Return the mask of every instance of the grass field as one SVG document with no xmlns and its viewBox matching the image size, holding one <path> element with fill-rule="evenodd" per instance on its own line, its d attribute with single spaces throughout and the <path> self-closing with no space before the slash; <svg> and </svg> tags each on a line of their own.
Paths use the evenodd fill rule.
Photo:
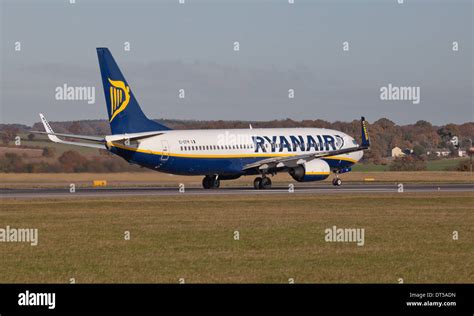
<svg viewBox="0 0 474 316">
<path fill-rule="evenodd" d="M 400 277 L 405 283 L 474 282 L 474 230 L 473 193 L 391 194 L 301 195 L 289 194 L 250 196 L 243 195 L 221 196 L 138 197 L 93 199 L 85 198 L 76 199 L 2 200 L 0 211 L 0 227 L 39 228 L 39 244 L 35 247 L 28 244 L 0 243 L 0 282 L 52 282 L 67 283 L 73 277 L 78 283 L 93 282 L 155 282 L 176 283 L 182 277 L 186 283 L 221 282 L 266 282 L 285 283 L 292 277 L 297 283 L 320 282 L 378 282 L 397 283 Z M 324 241 L 325 229 L 335 226 L 342 228 L 365 228 L 365 245 L 360 247 L 353 243 L 332 243 Z M 130 231 L 131 240 L 124 240 L 124 231 Z M 453 231 L 459 231 L 459 240 L 452 240 Z M 234 240 L 234 231 L 239 231 L 241 240 Z"/>
<path fill-rule="evenodd" d="M 458 166 L 461 161 L 470 159 L 465 157 L 463 158 L 452 158 L 448 159 L 430 160 L 426 162 L 427 171 L 445 171 L 449 169 L 455 170 Z M 366 172 L 374 172 L 389 171 L 389 165 L 376 165 L 371 163 L 369 164 L 358 164 L 354 165 L 352 169 L 355 171 Z"/>
<path fill-rule="evenodd" d="M 427 164 L 427 170 L 430 171 L 443 171 L 449 169 L 456 169 L 461 161 L 467 161 L 470 159 L 468 158 L 457 158 L 455 159 L 444 159 L 428 161 Z"/>
<path fill-rule="evenodd" d="M 106 180 L 109 186 L 167 186 L 178 187 L 179 183 L 183 183 L 187 186 L 194 186 L 201 187 L 202 176 L 178 176 L 154 172 L 133 172 L 131 173 L 106 173 L 102 174 L 86 173 L 36 173 L 32 174 L 28 173 L 0 173 L 0 188 L 23 188 L 46 187 L 69 187 L 69 183 L 74 183 L 80 187 L 91 186 L 93 180 Z M 441 182 L 456 183 L 474 183 L 474 173 L 464 172 L 449 172 L 445 171 L 431 172 L 424 171 L 422 172 L 353 172 L 342 174 L 341 179 L 345 182 L 363 182 L 368 179 L 375 182 L 394 183 L 437 183 Z M 287 173 L 281 173 L 272 178 L 275 185 L 287 185 L 290 183 L 294 183 L 296 187 L 304 185 L 295 181 Z M 225 181 L 221 181 L 221 186 L 252 186 L 254 177 L 242 177 L 236 180 Z M 323 182 L 323 184 L 331 185 L 332 176 Z M 311 186 L 315 183 L 309 183 Z"/>
</svg>

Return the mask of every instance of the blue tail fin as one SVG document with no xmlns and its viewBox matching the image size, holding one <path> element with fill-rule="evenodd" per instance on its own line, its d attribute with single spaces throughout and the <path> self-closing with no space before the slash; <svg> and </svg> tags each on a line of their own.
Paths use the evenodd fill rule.
<svg viewBox="0 0 474 316">
<path fill-rule="evenodd" d="M 154 131 L 169 130 L 169 128 L 151 120 L 146 117 L 135 98 L 134 95 L 111 54 L 108 48 L 97 48 L 98 57 L 102 79 L 108 114 L 112 134 L 134 133 Z"/>
</svg>

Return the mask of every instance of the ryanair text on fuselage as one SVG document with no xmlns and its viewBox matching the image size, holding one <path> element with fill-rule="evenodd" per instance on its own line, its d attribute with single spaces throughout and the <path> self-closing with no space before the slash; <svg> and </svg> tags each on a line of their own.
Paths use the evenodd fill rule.
<svg viewBox="0 0 474 316">
<path fill-rule="evenodd" d="M 266 136 L 252 136 L 256 153 L 261 152 L 281 152 L 286 151 L 290 152 L 303 151 L 323 151 L 336 150 L 342 148 L 344 144 L 343 138 L 337 135 L 334 137 L 331 135 L 315 135 L 315 138 L 311 135 L 301 136 L 303 135 L 290 135 L 288 140 L 287 136 L 280 135 L 282 136 L 274 136 L 270 137 Z"/>
</svg>

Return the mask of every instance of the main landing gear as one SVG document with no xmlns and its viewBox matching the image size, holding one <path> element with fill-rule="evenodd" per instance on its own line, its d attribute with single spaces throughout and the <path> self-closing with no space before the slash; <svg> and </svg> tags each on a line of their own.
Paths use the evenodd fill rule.
<svg viewBox="0 0 474 316">
<path fill-rule="evenodd" d="M 267 177 L 264 175 L 261 176 L 263 177 L 259 177 L 255 178 L 254 183 L 254 188 L 258 190 L 259 189 L 270 189 L 272 184 L 271 179 Z"/>
<path fill-rule="evenodd" d="M 220 181 L 217 176 L 213 175 L 215 176 L 205 176 L 202 182 L 202 185 L 204 189 L 214 189 L 219 188 L 220 184 Z"/>
</svg>

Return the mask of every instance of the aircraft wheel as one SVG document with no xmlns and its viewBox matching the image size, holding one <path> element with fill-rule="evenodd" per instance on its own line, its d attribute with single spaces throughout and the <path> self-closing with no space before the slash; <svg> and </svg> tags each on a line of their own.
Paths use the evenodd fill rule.
<svg viewBox="0 0 474 316">
<path fill-rule="evenodd" d="M 335 178 L 333 181 L 333 185 L 336 186 L 341 186 L 342 184 L 342 180 L 338 178 Z"/>
<path fill-rule="evenodd" d="M 270 189 L 272 184 L 271 179 L 267 177 L 266 177 L 262 178 L 262 179 L 260 183 L 260 188 L 263 189 Z"/>
<path fill-rule="evenodd" d="M 258 177 L 254 179 L 254 188 L 258 190 L 259 188 L 260 190 L 261 186 L 262 178 L 260 177 Z"/>
<path fill-rule="evenodd" d="M 220 181 L 219 179 L 214 177 L 213 179 L 212 177 L 212 188 L 216 188 L 216 189 L 220 187 Z"/>
<path fill-rule="evenodd" d="M 212 181 L 213 179 L 211 177 L 207 176 L 206 175 L 202 181 L 202 185 L 204 189 L 210 189 L 212 186 Z"/>
</svg>

